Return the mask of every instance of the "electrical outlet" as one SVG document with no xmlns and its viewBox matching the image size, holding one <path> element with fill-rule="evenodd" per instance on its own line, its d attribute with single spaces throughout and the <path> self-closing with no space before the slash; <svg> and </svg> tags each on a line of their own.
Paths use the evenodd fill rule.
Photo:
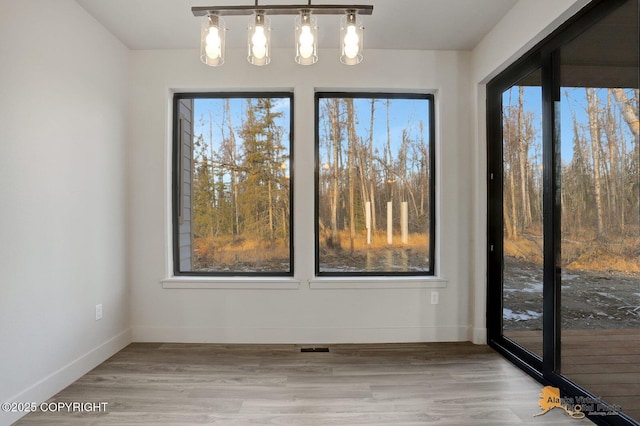
<svg viewBox="0 0 640 426">
<path fill-rule="evenodd" d="M 432 291 L 431 294 L 431 304 L 435 304 L 434 305 L 439 303 L 439 292 L 437 291 Z"/>
<path fill-rule="evenodd" d="M 101 320 L 103 316 L 102 304 L 97 304 L 95 307 L 95 320 Z"/>
</svg>

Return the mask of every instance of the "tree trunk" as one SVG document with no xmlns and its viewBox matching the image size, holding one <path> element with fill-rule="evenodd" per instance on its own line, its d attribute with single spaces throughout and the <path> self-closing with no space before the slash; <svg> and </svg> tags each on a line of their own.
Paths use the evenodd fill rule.
<svg viewBox="0 0 640 426">
<path fill-rule="evenodd" d="M 625 171 L 624 164 L 621 160 L 620 164 L 620 177 L 618 181 L 618 188 L 620 188 L 620 201 L 619 205 L 620 219 L 620 231 L 624 234 L 625 228 L 625 215 L 626 199 L 624 190 L 625 186 L 624 184 L 626 172 Z M 626 144 L 622 143 L 624 144 L 620 144 L 620 153 L 619 158 L 623 159 L 627 158 Z M 618 131 L 621 132 L 621 128 L 619 126 Z M 640 178 L 640 172 L 636 175 Z"/>
<path fill-rule="evenodd" d="M 640 124 L 638 112 L 632 105 L 627 96 L 626 92 L 622 89 L 617 88 L 611 90 L 620 106 L 625 120 L 631 131 L 635 136 L 637 140 L 640 136 Z"/>
<path fill-rule="evenodd" d="M 518 220 L 516 206 L 515 181 L 514 176 L 515 156 L 513 152 L 514 137 L 511 132 L 512 126 L 508 116 L 504 116 L 503 122 L 506 129 L 503 148 L 504 151 L 503 158 L 504 165 L 508 166 L 508 173 L 503 182 L 503 191 L 505 202 L 507 198 L 505 193 L 508 192 L 510 202 L 510 216 L 507 211 L 506 202 L 505 203 L 505 221 L 510 218 L 510 224 L 511 232 L 508 232 L 511 238 L 516 238 L 518 231 Z"/>
<path fill-rule="evenodd" d="M 375 99 L 371 99 L 370 133 L 369 136 L 369 200 L 371 203 L 371 223 L 372 233 L 374 236 L 377 228 L 376 216 L 375 189 L 375 174 L 373 158 L 373 131 L 374 123 L 375 103 Z"/>
<path fill-rule="evenodd" d="M 393 170 L 393 158 L 391 148 L 390 123 L 389 117 L 390 105 L 390 101 L 388 98 L 386 101 L 386 122 L 387 138 L 387 142 L 385 159 L 386 179 L 388 185 L 390 182 L 391 184 L 395 177 L 388 172 Z M 387 186 L 391 187 L 390 188 L 390 195 L 389 197 L 390 201 L 393 201 L 393 190 L 394 186 L 392 184 Z"/>
<path fill-rule="evenodd" d="M 226 99 L 225 107 L 228 124 L 230 147 L 229 145 L 230 155 L 231 177 L 233 204 L 234 218 L 235 230 L 231 233 L 238 236 L 239 232 L 239 218 L 238 195 L 237 150 L 235 137 L 230 110 L 230 100 Z"/>
<path fill-rule="evenodd" d="M 610 206 L 610 211 L 613 222 L 617 220 L 618 197 L 617 180 L 618 173 L 617 168 L 617 152 L 616 147 L 617 139 L 615 134 L 616 128 L 615 118 L 612 112 L 613 108 L 612 99 L 612 91 L 608 89 L 607 104 L 607 111 L 605 128 L 609 151 L 609 192 L 611 201 Z M 617 229 L 621 229 L 619 225 Z"/>
<path fill-rule="evenodd" d="M 511 202 L 511 220 L 512 230 L 511 235 L 513 239 L 517 238 L 518 234 L 518 221 L 516 205 L 515 182 L 514 178 L 513 167 L 513 160 L 509 168 L 509 176 L 508 180 L 509 184 L 509 190 Z"/>
<path fill-rule="evenodd" d="M 366 162 L 364 158 L 364 153 L 365 149 L 363 145 L 356 143 L 355 148 L 356 152 L 355 155 L 357 162 L 360 166 L 357 170 L 358 179 L 360 184 L 361 197 L 362 201 L 362 208 L 363 216 L 367 216 L 366 209 L 366 203 L 370 201 L 369 189 L 367 186 L 367 179 L 365 175 L 365 166 Z"/>
<path fill-rule="evenodd" d="M 211 210 L 214 211 L 216 207 L 216 179 L 215 174 L 213 168 L 213 115 L 209 110 L 209 161 L 207 165 L 209 172 L 209 191 L 211 195 Z M 218 215 L 211 215 L 210 222 L 210 230 L 211 236 L 218 235 Z"/>
<path fill-rule="evenodd" d="M 588 113 L 593 161 L 594 187 L 594 195 L 596 207 L 597 236 L 601 236 L 604 234 L 603 223 L 603 211 L 601 189 L 602 185 L 600 171 L 600 132 L 598 118 L 598 100 L 596 90 L 592 88 L 586 88 L 586 92 L 588 104 Z"/>
<path fill-rule="evenodd" d="M 338 100 L 332 100 L 329 115 L 330 115 L 333 151 L 333 163 L 331 205 L 331 227 L 332 243 L 337 245 L 338 241 L 337 211 L 338 201 L 338 177 L 339 173 L 338 156 L 340 142 L 340 127 L 338 113 Z"/>
<path fill-rule="evenodd" d="M 347 156 L 348 170 L 348 188 L 349 198 L 348 202 L 349 206 L 350 251 L 354 252 L 355 228 L 355 175 L 354 152 L 354 146 L 356 142 L 355 125 L 355 117 L 353 103 L 353 99 L 351 98 L 347 100 L 347 119 L 348 127 L 347 131 L 348 139 L 348 152 Z"/>
<path fill-rule="evenodd" d="M 274 222 L 273 200 L 272 185 L 272 181 L 270 175 L 268 178 L 268 212 L 269 234 L 269 238 L 271 247 L 273 247 L 275 241 Z"/>
<path fill-rule="evenodd" d="M 527 188 L 527 163 L 528 141 L 525 130 L 524 117 L 524 110 L 523 99 L 524 87 L 520 85 L 519 90 L 518 123 L 518 128 L 517 132 L 518 136 L 517 142 L 518 146 L 517 147 L 519 160 L 520 182 L 520 189 L 522 216 L 523 219 L 521 225 L 523 229 L 531 224 L 531 212 Z"/>
<path fill-rule="evenodd" d="M 640 90 L 636 89 L 634 91 L 634 100 L 630 100 L 624 90 L 625 89 L 612 89 L 614 95 L 622 111 L 624 119 L 635 138 L 635 170 L 636 176 L 640 176 L 640 126 L 638 102 L 640 98 Z"/>
</svg>

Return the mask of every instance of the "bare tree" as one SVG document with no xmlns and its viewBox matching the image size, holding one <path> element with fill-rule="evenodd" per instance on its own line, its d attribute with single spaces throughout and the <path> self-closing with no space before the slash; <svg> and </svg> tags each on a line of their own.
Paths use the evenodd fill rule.
<svg viewBox="0 0 640 426">
<path fill-rule="evenodd" d="M 603 219 L 602 192 L 602 184 L 600 172 L 600 130 L 598 116 L 599 109 L 596 89 L 592 88 L 585 88 L 588 103 L 587 108 L 592 151 L 594 182 L 594 192 L 596 211 L 597 235 L 600 236 L 604 234 Z"/>
<path fill-rule="evenodd" d="M 523 219 L 521 225 L 524 228 L 530 225 L 532 220 L 531 211 L 527 186 L 527 159 L 528 155 L 529 139 L 525 125 L 525 117 L 523 96 L 524 94 L 524 86 L 519 86 L 519 94 L 517 115 L 518 119 L 517 124 L 518 128 L 517 129 L 517 147 L 519 167 L 521 206 Z"/>
<path fill-rule="evenodd" d="M 355 129 L 355 115 L 353 103 L 353 98 L 346 99 L 347 119 L 347 136 L 348 151 L 347 155 L 348 175 L 348 194 L 350 241 L 350 251 L 354 252 L 355 228 L 355 162 L 354 147 L 357 141 L 357 137 Z"/>
<path fill-rule="evenodd" d="M 631 102 L 623 89 L 615 88 L 611 89 L 622 111 L 624 119 L 637 140 L 640 134 L 640 124 L 637 103 L 638 95 L 636 90 L 636 102 Z"/>
<path fill-rule="evenodd" d="M 331 139 L 333 150 L 332 179 L 331 210 L 331 236 L 333 244 L 337 244 L 339 240 L 338 233 L 337 215 L 339 190 L 339 164 L 338 160 L 341 140 L 341 130 L 339 122 L 339 99 L 332 99 L 329 108 L 329 116 L 331 124 Z"/>
<path fill-rule="evenodd" d="M 377 228 L 376 217 L 376 206 L 375 199 L 376 201 L 375 190 L 375 173 L 373 157 L 373 144 L 375 104 L 375 99 L 371 98 L 371 103 L 370 125 L 369 134 L 369 200 L 371 203 L 371 227 L 374 236 Z"/>
</svg>

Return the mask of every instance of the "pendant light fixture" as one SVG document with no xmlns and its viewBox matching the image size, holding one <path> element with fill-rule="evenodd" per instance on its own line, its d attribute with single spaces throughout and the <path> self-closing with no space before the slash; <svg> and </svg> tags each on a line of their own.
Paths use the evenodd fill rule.
<svg viewBox="0 0 640 426">
<path fill-rule="evenodd" d="M 212 66 L 218 66 L 224 64 L 225 42 L 225 32 L 226 30 L 224 20 L 217 15 L 212 14 L 205 17 L 202 24 L 201 31 L 201 61 L 206 64 Z"/>
<path fill-rule="evenodd" d="M 312 65 L 318 61 L 318 36 L 317 15 L 343 15 L 340 21 L 340 60 L 343 64 L 352 65 L 360 63 L 363 59 L 363 27 L 360 15 L 372 15 L 373 5 L 312 5 L 311 0 L 305 5 L 258 5 L 258 0 L 255 0 L 255 6 L 226 6 L 192 7 L 192 14 L 204 17 L 201 33 L 201 62 L 211 66 L 218 66 L 224 64 L 226 27 L 222 16 L 250 15 L 247 34 L 248 62 L 261 67 L 271 62 L 271 20 L 268 15 L 295 15 L 295 62 L 301 65 Z"/>
<path fill-rule="evenodd" d="M 248 54 L 247 58 L 249 62 L 254 65 L 261 66 L 269 64 L 270 60 L 270 45 L 271 21 L 269 17 L 265 16 L 264 11 L 256 11 L 250 18 L 248 29 Z"/>
<path fill-rule="evenodd" d="M 317 18 L 308 11 L 304 10 L 295 18 L 295 29 L 296 51 L 295 62 L 301 65 L 310 65 L 314 64 L 318 61 L 317 48 Z"/>
<path fill-rule="evenodd" d="M 350 65 L 355 65 L 360 63 L 363 59 L 362 49 L 363 43 L 363 28 L 361 20 L 356 11 L 349 11 L 341 18 L 340 25 L 340 32 L 341 54 L 340 60 L 343 64 Z"/>
</svg>

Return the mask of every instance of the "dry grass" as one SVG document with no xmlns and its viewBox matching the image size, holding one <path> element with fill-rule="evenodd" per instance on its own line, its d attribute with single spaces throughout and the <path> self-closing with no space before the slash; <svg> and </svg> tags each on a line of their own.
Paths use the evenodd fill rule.
<svg viewBox="0 0 640 426">
<path fill-rule="evenodd" d="M 428 234 L 420 233 L 410 233 L 406 244 L 401 243 L 401 234 L 393 234 L 393 244 L 387 245 L 387 236 L 386 231 L 379 231 L 372 235 L 372 244 L 367 244 L 367 236 L 366 231 L 356 233 L 354 240 L 354 251 L 359 251 L 383 249 L 394 248 L 408 248 L 418 250 L 428 250 L 429 242 L 429 238 Z M 329 231 L 325 233 L 321 236 L 320 243 L 321 249 L 329 249 L 334 251 L 351 250 L 350 241 L 350 232 L 347 230 L 338 231 L 338 238 L 336 242 L 332 241 Z"/>
<path fill-rule="evenodd" d="M 240 237 L 221 237 L 207 238 L 199 238 L 194 240 L 194 263 L 210 268 L 216 266 L 224 265 L 251 264 L 262 264 L 288 262 L 290 255 L 288 241 L 278 240 L 271 244 L 268 240 L 252 239 L 248 239 Z"/>
<path fill-rule="evenodd" d="M 539 264 L 542 264 L 543 260 L 542 238 L 530 235 L 528 236 L 520 237 L 513 239 L 505 239 L 504 244 L 504 254 L 509 256 Z"/>
<path fill-rule="evenodd" d="M 608 235 L 603 238 L 598 238 L 592 233 L 587 232 L 575 233 L 571 235 L 564 235 L 562 239 L 562 250 L 563 268 L 570 270 L 628 273 L 640 273 L 640 234 L 636 228 L 627 231 L 626 235 Z M 513 239 L 504 239 L 504 254 L 509 256 L 539 264 L 543 263 L 543 240 L 540 235 L 526 234 Z"/>
</svg>

